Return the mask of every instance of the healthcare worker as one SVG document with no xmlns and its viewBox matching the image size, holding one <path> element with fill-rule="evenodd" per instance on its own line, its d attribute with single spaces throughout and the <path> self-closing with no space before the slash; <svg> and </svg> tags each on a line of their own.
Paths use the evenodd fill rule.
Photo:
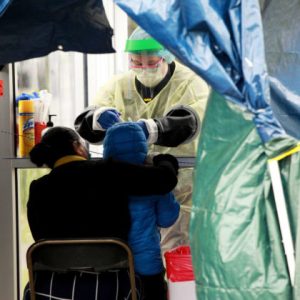
<svg viewBox="0 0 300 300">
<path fill-rule="evenodd" d="M 75 120 L 75 128 L 82 137 L 91 143 L 100 143 L 104 138 L 106 130 L 114 124 L 121 121 L 138 121 L 147 136 L 150 145 L 149 152 L 169 153 L 178 156 L 195 157 L 199 133 L 209 93 L 209 87 L 200 77 L 178 62 L 174 61 L 174 56 L 141 28 L 137 27 L 127 41 L 125 49 L 128 53 L 130 71 L 117 75 L 100 89 L 92 106 L 86 108 Z M 177 221 L 173 226 L 161 230 L 161 242 L 163 251 L 179 245 L 189 244 L 189 222 L 192 198 L 193 168 L 181 168 L 179 174 L 179 181 L 174 192 L 177 199 L 181 205 L 180 215 Z"/>
</svg>

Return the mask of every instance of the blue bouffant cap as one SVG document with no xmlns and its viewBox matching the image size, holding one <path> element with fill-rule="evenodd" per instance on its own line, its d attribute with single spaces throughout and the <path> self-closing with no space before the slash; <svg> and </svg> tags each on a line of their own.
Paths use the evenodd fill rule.
<svg viewBox="0 0 300 300">
<path fill-rule="evenodd" d="M 148 149 L 145 135 L 141 127 L 137 124 L 133 122 L 122 122 L 114 125 L 107 130 L 103 144 L 103 159 L 111 158 L 132 163 L 143 164 L 146 158 Z"/>
<path fill-rule="evenodd" d="M 132 33 L 129 38 L 128 40 L 130 41 L 133 40 L 144 40 L 153 39 L 148 33 L 144 31 L 141 27 L 137 27 Z M 162 57 L 169 65 L 175 59 L 174 55 L 167 50 L 167 49 L 164 48 L 159 50 L 149 52 L 149 54 Z M 136 53 L 136 52 L 137 51 L 133 52 Z"/>
</svg>

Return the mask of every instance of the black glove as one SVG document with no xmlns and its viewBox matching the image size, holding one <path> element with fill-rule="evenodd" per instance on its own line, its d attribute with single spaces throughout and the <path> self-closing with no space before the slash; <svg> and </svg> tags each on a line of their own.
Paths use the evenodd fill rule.
<svg viewBox="0 0 300 300">
<path fill-rule="evenodd" d="M 200 119 L 194 109 L 188 106 L 180 105 L 168 112 L 166 116 L 159 118 L 153 118 L 156 123 L 158 131 L 158 136 L 157 140 L 154 144 L 162 146 L 171 147 L 176 147 L 184 143 L 187 143 L 193 140 L 197 135 L 200 129 L 201 124 Z"/>
<path fill-rule="evenodd" d="M 168 165 L 170 166 L 171 164 L 177 176 L 179 167 L 178 160 L 173 155 L 169 154 L 160 154 L 153 157 L 153 165 L 155 166 Z"/>
<path fill-rule="evenodd" d="M 74 124 L 75 129 L 81 137 L 91 143 L 99 143 L 103 140 L 105 135 L 105 131 L 98 130 L 94 130 L 92 129 L 93 117 L 95 110 L 99 107 L 95 106 L 90 106 L 86 108 L 85 109 L 85 110 L 76 117 Z"/>
</svg>

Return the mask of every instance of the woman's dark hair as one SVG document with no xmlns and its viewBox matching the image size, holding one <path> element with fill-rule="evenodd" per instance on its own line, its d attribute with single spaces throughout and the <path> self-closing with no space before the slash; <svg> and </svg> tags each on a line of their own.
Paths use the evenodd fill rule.
<svg viewBox="0 0 300 300">
<path fill-rule="evenodd" d="M 52 169 L 57 160 L 64 156 L 68 155 L 72 155 L 76 154 L 74 147 L 74 142 L 80 141 L 80 137 L 78 135 L 72 128 L 58 126 L 48 129 L 42 137 L 41 142 L 35 145 L 29 154 L 30 156 L 30 160 L 39 167 L 45 164 Z"/>
</svg>

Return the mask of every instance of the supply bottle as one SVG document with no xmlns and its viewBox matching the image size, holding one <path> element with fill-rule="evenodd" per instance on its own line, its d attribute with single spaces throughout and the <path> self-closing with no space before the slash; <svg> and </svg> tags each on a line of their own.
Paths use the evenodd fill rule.
<svg viewBox="0 0 300 300">
<path fill-rule="evenodd" d="M 49 128 L 54 127 L 54 124 L 51 119 L 53 116 L 58 116 L 55 114 L 49 114 L 48 117 L 48 122 L 46 124 L 46 128 L 42 130 L 42 135 L 41 133 L 42 137 L 49 129 Z"/>
<path fill-rule="evenodd" d="M 33 147 L 35 144 L 35 137 L 34 114 L 34 100 L 29 99 L 31 100 L 19 100 L 18 104 L 19 118 L 18 126 L 19 142 L 19 156 L 22 157 L 28 157 L 30 151 Z"/>
</svg>

